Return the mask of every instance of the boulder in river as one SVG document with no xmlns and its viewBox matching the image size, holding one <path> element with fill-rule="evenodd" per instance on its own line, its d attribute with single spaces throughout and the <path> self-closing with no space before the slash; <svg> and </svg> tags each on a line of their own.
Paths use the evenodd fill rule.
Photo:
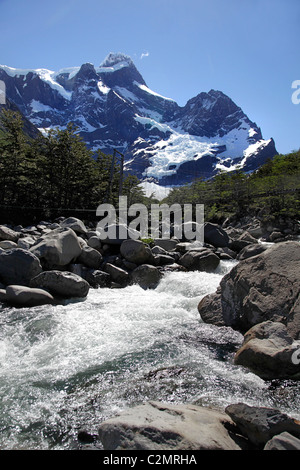
<svg viewBox="0 0 300 470">
<path fill-rule="evenodd" d="M 257 255 L 241 261 L 227 274 L 222 279 L 216 293 L 203 297 L 198 306 L 198 310 L 203 321 L 207 323 L 214 323 L 225 326 L 229 326 L 244 333 L 256 324 L 269 320 L 281 322 L 287 326 L 288 333 L 295 339 L 300 339 L 300 303 L 299 299 L 300 285 L 300 246 L 298 242 L 289 241 L 277 244 Z"/>
<path fill-rule="evenodd" d="M 50 269 L 56 266 L 63 266 L 67 265 L 77 258 L 81 253 L 82 249 L 77 236 L 73 230 L 69 228 L 58 228 L 40 237 L 37 241 L 35 245 L 30 248 L 30 252 L 37 256 L 42 262 L 46 264 L 48 269 Z"/>
<path fill-rule="evenodd" d="M 106 273 L 110 275 L 111 280 L 121 286 L 126 286 L 129 281 L 129 276 L 128 272 L 121 268 L 110 263 L 106 263 L 104 268 Z"/>
<path fill-rule="evenodd" d="M 214 271 L 218 266 L 220 262 L 220 258 L 211 250 L 206 248 L 199 248 L 199 251 L 188 251 L 183 255 L 179 258 L 179 264 L 183 265 L 187 270 L 194 271 Z"/>
<path fill-rule="evenodd" d="M 296 450 L 300 450 L 300 439 L 297 438 L 291 434 L 287 432 L 283 432 L 278 435 L 275 436 L 267 442 L 264 448 L 264 450 L 289 450 L 287 451 Z"/>
<path fill-rule="evenodd" d="M 229 236 L 228 235 L 224 229 L 218 225 L 208 222 L 204 224 L 204 242 L 214 246 L 215 247 L 225 247 L 229 246 L 230 240 Z"/>
<path fill-rule="evenodd" d="M 279 379 L 300 379 L 300 341 L 296 341 L 288 334 L 286 326 L 283 323 L 268 321 L 253 326 L 245 335 L 243 344 L 236 354 L 234 360 L 235 364 L 244 366 L 248 368 L 257 375 L 266 380 Z"/>
<path fill-rule="evenodd" d="M 124 241 L 121 245 L 120 250 L 121 255 L 128 261 L 135 264 L 139 265 L 153 261 L 153 255 L 150 248 L 140 240 L 133 240 L 129 239 Z"/>
<path fill-rule="evenodd" d="M 34 254 L 20 248 L 15 248 L 10 250 L 4 250 L 0 252 L 0 280 L 5 285 L 13 284 L 20 285 L 29 285 L 31 279 L 43 271 L 39 259 Z"/>
<path fill-rule="evenodd" d="M 32 279 L 30 285 L 31 287 L 35 287 L 47 290 L 49 292 L 55 297 L 68 298 L 85 298 L 89 291 L 89 286 L 88 282 L 79 276 L 73 273 L 63 271 L 53 270 L 51 271 L 45 271 L 41 273 L 37 276 Z"/>
<path fill-rule="evenodd" d="M 241 433 L 243 435 L 249 439 L 252 444 L 263 447 L 266 443 L 276 435 L 280 434 L 283 432 L 288 432 L 298 438 L 300 437 L 300 422 L 296 420 L 276 409 L 263 407 L 252 406 L 242 403 L 236 403 L 226 407 L 225 411 L 237 426 Z"/>
<path fill-rule="evenodd" d="M 101 254 L 95 249 L 87 245 L 83 246 L 82 245 L 82 250 L 76 262 L 80 263 L 87 267 L 95 269 L 98 269 L 100 266 L 103 258 Z"/>
<path fill-rule="evenodd" d="M 163 451 L 170 450 L 174 451 L 181 450 L 240 450 L 241 448 L 234 438 L 229 430 L 234 425 L 230 417 L 223 412 L 199 406 L 187 404 L 180 405 L 149 402 L 124 411 L 120 415 L 103 422 L 99 428 L 99 436 L 105 450 L 159 450 Z"/>
<path fill-rule="evenodd" d="M 30 307 L 43 305 L 48 304 L 53 304 L 54 300 L 53 296 L 48 292 L 42 289 L 36 288 L 32 288 L 25 286 L 11 285 L 6 287 L 6 300 L 9 304 L 20 307 Z"/>
<path fill-rule="evenodd" d="M 139 266 L 131 272 L 131 278 L 132 282 L 140 285 L 144 289 L 148 289 L 155 288 L 158 284 L 162 276 L 161 272 L 155 267 L 147 264 L 144 264 Z"/>
</svg>

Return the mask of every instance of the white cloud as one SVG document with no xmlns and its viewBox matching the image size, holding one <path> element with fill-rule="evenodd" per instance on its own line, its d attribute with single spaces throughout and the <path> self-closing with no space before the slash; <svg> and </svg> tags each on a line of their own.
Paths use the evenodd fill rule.
<svg viewBox="0 0 300 470">
<path fill-rule="evenodd" d="M 142 58 L 147 57 L 149 56 L 149 52 L 145 52 L 147 53 L 142 53 L 140 57 L 140 59 L 144 59 Z"/>
</svg>

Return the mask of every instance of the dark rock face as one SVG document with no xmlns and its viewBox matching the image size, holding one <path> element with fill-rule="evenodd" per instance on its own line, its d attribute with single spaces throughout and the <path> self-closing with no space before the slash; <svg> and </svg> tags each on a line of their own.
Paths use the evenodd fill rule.
<svg viewBox="0 0 300 470">
<path fill-rule="evenodd" d="M 58 126 L 65 127 L 70 121 L 75 124 L 89 148 L 111 153 L 114 147 L 125 154 L 126 169 L 141 178 L 151 180 L 163 185 L 187 183 L 198 177 L 210 178 L 220 170 L 239 167 L 251 172 L 277 153 L 273 139 L 264 140 L 260 130 L 231 99 L 220 91 L 212 90 L 207 93 L 201 93 L 188 101 L 182 108 L 174 101 L 159 95 L 148 88 L 143 78 L 130 58 L 122 54 L 110 54 L 99 67 L 86 63 L 81 66 L 53 72 L 44 69 L 34 70 L 19 70 L 4 66 L 0 67 L 0 79 L 5 82 L 9 103 L 19 109 L 29 123 L 44 132 L 48 129 Z M 191 136 L 188 149 L 184 140 Z M 164 157 L 164 165 L 160 161 L 160 156 Z M 178 154 L 182 155 L 178 161 Z"/>
</svg>

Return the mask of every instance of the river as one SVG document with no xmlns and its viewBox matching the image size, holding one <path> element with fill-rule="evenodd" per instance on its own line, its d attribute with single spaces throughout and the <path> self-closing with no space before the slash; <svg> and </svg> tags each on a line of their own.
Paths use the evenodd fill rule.
<svg viewBox="0 0 300 470">
<path fill-rule="evenodd" d="M 91 289 L 85 301 L 56 306 L 46 306 L 31 308 L 0 308 L 0 449 L 67 450 L 80 448 L 77 431 L 84 429 L 96 435 L 99 423 L 126 408 L 150 400 L 156 400 L 177 403 L 191 403 L 223 409 L 230 403 L 243 402 L 252 405 L 276 407 L 296 418 L 300 417 L 300 384 L 286 381 L 275 384 L 266 382 L 243 368 L 233 364 L 233 356 L 243 339 L 242 335 L 228 328 L 204 324 L 198 315 L 197 304 L 204 295 L 215 291 L 223 275 L 233 267 L 235 261 L 222 261 L 215 273 L 195 272 L 166 273 L 155 290 L 144 290 L 136 285 L 120 289 Z"/>
</svg>

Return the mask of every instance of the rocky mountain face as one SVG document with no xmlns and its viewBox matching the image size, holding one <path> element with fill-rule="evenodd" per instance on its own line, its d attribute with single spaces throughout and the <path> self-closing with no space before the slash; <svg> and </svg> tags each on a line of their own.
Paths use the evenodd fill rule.
<svg viewBox="0 0 300 470">
<path fill-rule="evenodd" d="M 207 93 L 203 92 L 188 101 L 182 108 L 174 100 L 162 96 L 149 89 L 129 56 L 111 53 L 98 68 L 89 63 L 55 72 L 44 69 L 30 70 L 16 69 L 0 65 L 0 80 L 5 81 L 7 97 L 28 120 L 44 133 L 55 127 L 64 128 L 70 121 L 75 124 L 89 148 L 109 153 L 116 149 L 125 155 L 125 170 L 135 174 L 144 181 L 152 182 L 162 186 L 184 184 L 198 177 L 210 178 L 221 170 L 229 171 L 240 168 L 246 171 L 253 171 L 277 153 L 273 139 L 265 140 L 262 136 L 261 131 L 228 96 L 219 91 L 212 90 Z"/>
</svg>

